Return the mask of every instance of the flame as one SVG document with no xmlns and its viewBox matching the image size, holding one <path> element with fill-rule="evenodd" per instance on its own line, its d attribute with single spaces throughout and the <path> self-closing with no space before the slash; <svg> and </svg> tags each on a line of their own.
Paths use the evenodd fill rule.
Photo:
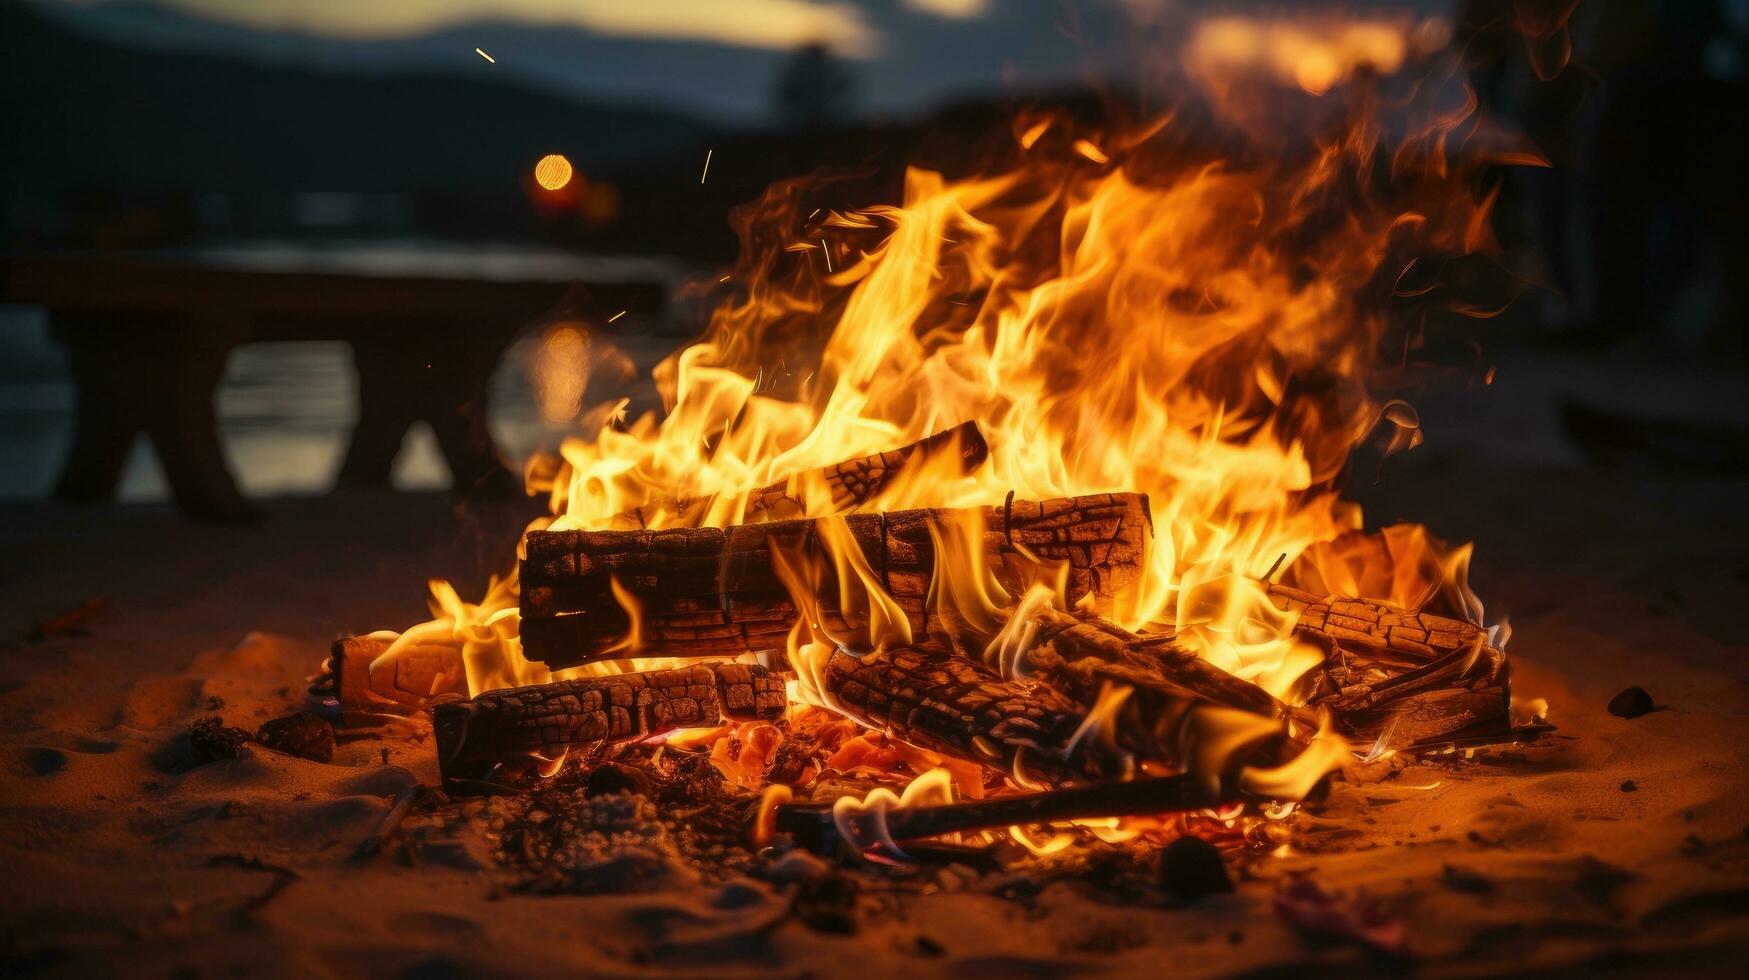
<svg viewBox="0 0 1749 980">
<path fill-rule="evenodd" d="M 840 838 L 852 845 L 853 851 L 867 855 L 877 844 L 887 854 L 902 860 L 909 859 L 891 835 L 885 815 L 891 810 L 945 804 L 953 802 L 951 774 L 943 767 L 923 773 L 909 783 L 899 795 L 884 787 L 877 787 L 860 800 L 853 796 L 843 796 L 834 801 L 832 815 Z"/>
<path fill-rule="evenodd" d="M 1127 491 L 1147 493 L 1154 538 L 1139 577 L 1115 598 L 1110 617 L 1135 632 L 1169 632 L 1200 656 L 1288 702 L 1322 653 L 1294 637 L 1295 616 L 1269 600 L 1265 580 L 1411 607 L 1436 602 L 1479 624 L 1483 609 L 1467 586 L 1468 547 L 1449 548 L 1415 526 L 1363 536 L 1360 509 L 1339 499 L 1336 483 L 1354 448 L 1383 430 L 1387 451 L 1410 449 L 1423 435 L 1411 408 L 1372 397 L 1376 371 L 1413 345 L 1392 316 L 1393 304 L 1447 304 L 1470 316 L 1489 311 L 1452 302 L 1434 275 L 1440 259 L 1488 250 L 1491 198 L 1470 192 L 1475 168 L 1534 155 L 1499 147 L 1464 154 L 1475 99 L 1429 84 L 1390 108 L 1417 123 L 1385 126 L 1375 95 L 1359 80 L 1393 74 L 1443 45 L 1443 25 L 1392 19 L 1332 21 L 1216 17 L 1199 24 L 1185 49 L 1184 69 L 1226 107 L 1259 83 L 1349 106 L 1314 132 L 1220 159 L 1172 116 L 1135 128 L 1100 132 L 1059 116 L 1017 118 L 1010 155 L 975 177 L 909 169 L 899 202 L 850 210 L 811 206 L 809 181 L 780 183 L 735 215 L 744 250 L 703 337 L 664 360 L 653 373 L 664 407 L 630 418 L 625 398 L 581 408 L 579 434 L 528 466 L 529 490 L 548 496 L 551 529 L 611 527 L 633 510 L 648 529 L 773 519 L 747 508 L 752 492 L 782 483 L 811 521 L 808 542 L 772 542 L 772 565 L 799 612 L 785 648 L 797 704 L 834 710 L 820 675 L 829 656 L 913 643 L 912 622 L 874 571 L 844 519 L 847 512 L 999 505 L 1010 492 L 1028 499 Z M 1017 599 L 986 565 L 976 512 L 930 525 L 936 560 L 926 615 L 1006 677 L 1016 674 L 1044 608 L 1065 608 L 1063 569 L 1038 568 Z M 462 649 L 471 691 L 668 663 L 646 657 L 553 674 L 521 657 L 514 577 L 495 581 L 477 606 L 434 582 L 434 621 L 411 629 L 390 648 L 441 640 Z M 967 473 L 934 457 L 863 502 L 838 498 L 812 470 L 916 441 L 971 419 L 990 443 L 989 462 Z M 1279 722 L 1200 708 L 1179 719 L 1184 766 L 1218 780 L 1241 750 L 1281 733 Z M 1326 725 L 1292 762 L 1237 774 L 1253 790 L 1295 797 L 1350 754 Z M 547 344 L 561 374 L 590 359 L 586 337 L 553 333 Z M 587 386 L 547 381 L 558 415 L 577 416 Z M 1089 717 L 1082 734 L 1096 735 L 1124 706 L 1114 690 Z M 624 652 L 639 651 L 637 602 L 616 580 L 613 591 L 633 619 Z"/>
</svg>

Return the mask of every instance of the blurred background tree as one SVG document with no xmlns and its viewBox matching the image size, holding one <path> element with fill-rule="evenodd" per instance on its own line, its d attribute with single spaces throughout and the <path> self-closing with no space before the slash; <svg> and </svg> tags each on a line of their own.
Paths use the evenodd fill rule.
<svg viewBox="0 0 1749 980">
<path fill-rule="evenodd" d="M 855 79 L 825 43 L 813 42 L 801 46 L 777 74 L 772 93 L 774 111 L 780 121 L 789 128 L 809 130 L 844 124 L 854 110 L 856 102 Z"/>
</svg>

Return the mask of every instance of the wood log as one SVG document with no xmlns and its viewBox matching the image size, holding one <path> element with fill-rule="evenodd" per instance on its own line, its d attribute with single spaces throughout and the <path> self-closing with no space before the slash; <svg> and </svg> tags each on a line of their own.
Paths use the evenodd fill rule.
<svg viewBox="0 0 1749 980">
<path fill-rule="evenodd" d="M 1260 687 L 1225 672 L 1177 643 L 1173 634 L 1138 635 L 1096 616 L 1078 616 L 1048 608 L 1039 613 L 1037 638 L 1027 654 L 1028 668 L 1083 702 L 1090 703 L 1101 682 L 1111 680 L 1166 699 L 1204 701 L 1274 717 L 1285 716 L 1288 708 Z"/>
<path fill-rule="evenodd" d="M 334 642 L 326 668 L 333 678 L 332 693 L 343 710 L 381 711 L 406 714 L 424 709 L 432 700 L 447 695 L 467 695 L 467 680 L 459 646 L 447 643 L 432 643 L 403 648 L 395 658 L 373 669 L 373 665 L 401 635 L 390 631 L 343 638 Z"/>
<path fill-rule="evenodd" d="M 957 473 L 971 473 L 988 458 L 988 445 L 976 423 L 969 421 L 903 447 L 809 471 L 752 492 L 737 523 L 752 524 L 801 518 L 808 512 L 800 488 L 815 479 L 830 492 L 832 513 L 847 513 L 869 503 L 906 472 L 915 472 L 931 461 L 949 459 Z M 614 516 L 608 527 L 615 530 L 641 530 L 655 526 L 686 527 L 701 525 L 714 497 L 662 499 Z"/>
<path fill-rule="evenodd" d="M 475 793 L 512 783 L 521 774 L 569 750 L 605 743 L 638 740 L 680 728 L 709 726 L 731 721 L 775 720 L 787 706 L 783 680 L 757 665 L 721 663 L 693 665 L 677 669 L 604 676 L 487 692 L 470 699 L 437 703 L 432 710 L 440 767 L 446 790 L 457 793 Z"/>
<path fill-rule="evenodd" d="M 830 657 L 823 673 L 823 687 L 836 699 L 840 711 L 861 724 L 923 748 L 1013 771 L 1016 767 L 1054 782 L 1115 772 L 1118 762 L 1093 740 L 1073 741 L 1087 711 L 1057 690 L 1037 682 L 1005 680 L 975 661 L 950 654 L 909 647 L 878 651 L 859 657 L 840 651 Z"/>
<path fill-rule="evenodd" d="M 1268 591 L 1280 608 L 1301 613 L 1295 631 L 1326 647 L 1325 686 L 1311 703 L 1331 711 L 1340 731 L 1357 739 L 1384 739 L 1393 747 L 1433 742 L 1460 735 L 1472 739 L 1492 734 L 1510 738 L 1510 667 L 1504 652 L 1487 644 L 1487 632 L 1473 623 L 1363 599 L 1320 596 L 1275 584 Z"/>
<path fill-rule="evenodd" d="M 642 609 L 643 652 L 677 656 L 722 656 L 780 647 L 799 614 L 770 562 L 774 543 L 822 556 L 814 522 L 801 520 L 719 528 L 690 528 L 661 531 L 538 531 L 527 534 L 522 568 L 521 632 L 525 655 L 554 669 L 619 656 L 631 622 L 611 590 L 615 579 L 635 597 Z M 1035 560 L 1066 564 L 1070 602 L 1089 596 L 1102 608 L 1141 574 L 1152 532 L 1145 494 L 1101 494 L 1033 502 L 1009 499 L 1003 506 L 984 508 L 984 552 L 996 577 L 1018 595 Z M 849 530 L 884 587 L 910 619 L 915 637 L 929 631 L 927 598 L 934 562 L 930 525 L 949 518 L 947 510 L 925 509 L 847 516 Z M 837 582 L 829 574 L 820 593 L 822 618 L 829 630 L 859 631 L 839 614 Z"/>
<path fill-rule="evenodd" d="M 1485 631 L 1471 623 L 1363 599 L 1318 596 L 1282 585 L 1269 585 L 1268 592 L 1278 608 L 1301 613 L 1295 629 L 1304 634 L 1315 634 L 1348 648 L 1365 648 L 1409 664 L 1418 664 L 1460 649 L 1468 649 L 1478 636 L 1485 636 Z"/>
</svg>

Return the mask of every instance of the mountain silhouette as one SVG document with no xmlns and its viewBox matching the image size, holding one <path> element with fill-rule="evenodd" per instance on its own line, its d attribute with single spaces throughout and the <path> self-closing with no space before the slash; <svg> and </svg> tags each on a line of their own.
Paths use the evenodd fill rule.
<svg viewBox="0 0 1749 980">
<path fill-rule="evenodd" d="M 521 81 L 424 72 L 396 73 L 322 71 L 108 42 L 71 31 L 17 0 L 0 0 L 0 115 L 7 119 L 8 138 L 0 142 L 0 173 L 7 196 L 46 195 L 93 187 L 179 191 L 306 191 L 397 192 L 491 190 L 520 193 L 530 165 L 545 153 L 566 153 L 585 174 L 619 169 L 701 147 L 711 127 L 678 112 L 587 102 Z"/>
</svg>

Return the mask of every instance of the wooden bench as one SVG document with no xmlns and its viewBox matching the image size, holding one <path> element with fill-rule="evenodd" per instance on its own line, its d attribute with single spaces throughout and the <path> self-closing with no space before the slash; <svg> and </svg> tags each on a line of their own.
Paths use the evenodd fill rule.
<svg viewBox="0 0 1749 980">
<path fill-rule="evenodd" d="M 600 323 L 620 311 L 660 312 L 668 286 L 654 263 L 606 264 L 551 253 L 524 257 L 488 250 L 431 254 L 417 250 L 358 247 L 335 249 L 270 248 L 154 255 L 25 255 L 8 257 L 0 271 L 0 300 L 47 308 L 52 332 L 67 347 L 77 395 L 76 431 L 54 495 L 65 500 L 112 500 L 125 456 L 140 431 L 151 437 L 179 509 L 193 519 L 244 523 L 260 516 L 239 492 L 220 448 L 213 400 L 231 348 L 250 341 L 341 340 L 352 345 L 359 378 L 359 416 L 337 481 L 344 486 L 384 486 L 407 429 L 418 419 L 429 423 L 458 490 L 483 494 L 511 493 L 518 483 L 503 461 L 486 427 L 487 387 L 502 354 L 520 330 L 563 317 Z"/>
</svg>

